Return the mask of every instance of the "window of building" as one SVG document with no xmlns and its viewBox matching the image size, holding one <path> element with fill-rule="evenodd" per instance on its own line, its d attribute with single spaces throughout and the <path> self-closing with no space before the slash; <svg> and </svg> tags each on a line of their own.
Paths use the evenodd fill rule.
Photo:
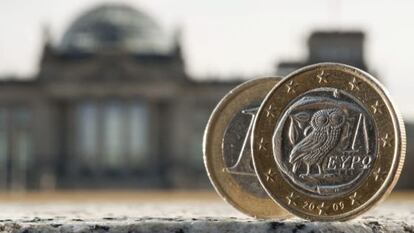
<svg viewBox="0 0 414 233">
<path fill-rule="evenodd" d="M 79 105 L 78 107 L 76 116 L 77 120 L 77 134 L 76 136 L 78 148 L 77 154 L 78 152 L 84 162 L 90 163 L 94 163 L 97 158 L 98 150 L 98 109 L 96 104 L 90 102 L 86 102 Z"/>
<path fill-rule="evenodd" d="M 148 129 L 149 122 L 147 110 L 147 106 L 143 103 L 139 101 L 136 101 L 129 105 L 128 114 L 128 119 L 129 125 L 128 130 L 129 130 L 128 134 L 129 142 L 128 148 L 131 162 L 134 164 L 139 164 L 145 162 L 145 157 L 148 153 L 149 135 L 149 127 Z"/>
<path fill-rule="evenodd" d="M 8 150 L 9 152 L 8 135 L 7 125 L 6 121 L 7 121 L 6 109 L 2 108 L 0 110 L 0 187 L 3 188 L 7 188 L 8 167 Z"/>
<path fill-rule="evenodd" d="M 31 114 L 28 108 L 20 106 L 15 107 L 0 107 L 0 188 L 9 188 L 14 190 L 25 189 L 27 184 L 27 180 L 33 159 L 31 158 L 32 154 L 31 116 Z"/>
<path fill-rule="evenodd" d="M 125 130 L 127 129 L 124 125 L 125 114 L 124 109 L 120 102 L 111 101 L 111 102 L 104 104 L 103 118 L 103 161 L 105 166 L 109 168 L 116 168 L 121 166 L 125 164 L 125 151 L 124 151 L 127 138 L 125 138 Z"/>
<path fill-rule="evenodd" d="M 30 118 L 31 120 L 30 112 L 25 108 L 17 108 L 12 111 L 12 132 L 11 132 L 13 152 L 12 157 L 12 186 L 16 189 L 24 189 L 26 185 L 27 173 L 30 166 L 31 160 L 31 145 Z"/>
<path fill-rule="evenodd" d="M 30 133 L 30 113 L 25 109 L 21 108 L 14 111 L 14 117 L 13 115 L 14 125 L 13 129 L 14 131 L 14 142 L 15 146 L 16 156 L 18 160 L 19 167 L 23 169 L 29 164 L 31 159 L 29 155 L 31 146 Z"/>
<path fill-rule="evenodd" d="M 105 100 L 92 102 L 82 103 L 78 106 L 77 117 L 77 127 L 76 140 L 78 149 L 79 157 L 90 158 L 86 160 L 82 159 L 90 166 L 100 166 L 99 169 L 110 170 L 138 167 L 142 166 L 147 158 L 149 138 L 148 125 L 149 121 L 147 105 L 140 101 Z"/>
</svg>

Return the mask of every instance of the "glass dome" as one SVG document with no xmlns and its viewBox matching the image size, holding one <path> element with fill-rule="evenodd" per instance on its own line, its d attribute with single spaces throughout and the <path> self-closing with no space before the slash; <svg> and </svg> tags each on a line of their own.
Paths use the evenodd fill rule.
<svg viewBox="0 0 414 233">
<path fill-rule="evenodd" d="M 140 54 L 161 54 L 168 53 L 171 49 L 171 41 L 165 33 L 153 19 L 144 13 L 129 6 L 117 4 L 107 4 L 95 8 L 83 14 L 74 21 L 64 35 L 58 47 L 59 50 L 64 51 L 96 52 L 115 49 Z"/>
</svg>

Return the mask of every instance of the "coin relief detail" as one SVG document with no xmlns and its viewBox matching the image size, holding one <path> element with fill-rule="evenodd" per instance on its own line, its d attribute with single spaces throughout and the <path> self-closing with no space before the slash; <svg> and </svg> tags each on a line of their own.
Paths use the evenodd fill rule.
<svg viewBox="0 0 414 233">
<path fill-rule="evenodd" d="M 327 215 L 327 212 L 339 212 L 345 209 L 348 205 L 353 206 L 357 206 L 361 204 L 358 200 L 359 195 L 355 192 L 349 196 L 349 200 L 345 199 L 341 201 L 337 201 L 331 203 L 323 201 L 312 201 L 305 198 L 293 192 L 291 192 L 286 198 L 288 205 L 298 206 L 302 209 L 308 212 L 319 215 L 319 216 L 323 215 Z"/>
<path fill-rule="evenodd" d="M 222 142 L 223 158 L 227 167 L 222 170 L 230 175 L 239 182 L 241 187 L 250 193 L 262 198 L 267 196 L 256 177 L 256 175 L 252 163 L 251 151 L 249 143 L 254 118 L 258 110 L 257 103 L 254 103 L 237 112 L 226 128 Z M 264 145 L 262 145 L 264 150 Z"/>
<path fill-rule="evenodd" d="M 255 118 L 251 143 L 254 167 L 260 181 L 267 192 L 281 207 L 298 216 L 309 220 L 320 221 L 348 220 L 362 214 L 384 199 L 391 191 L 399 177 L 404 162 L 406 142 L 403 121 L 383 86 L 369 74 L 354 67 L 336 63 L 321 63 L 302 68 L 289 74 L 267 94 Z"/>
<path fill-rule="evenodd" d="M 273 141 L 273 148 L 276 161 L 282 169 L 285 179 L 292 183 L 299 191 L 323 196 L 340 194 L 352 191 L 368 174 L 377 157 L 377 140 L 375 140 L 377 134 L 373 119 L 363 104 L 344 91 L 331 88 L 319 88 L 304 93 L 292 101 L 285 110 L 274 132 Z M 357 88 L 356 84 L 352 87 Z"/>
<path fill-rule="evenodd" d="M 207 124 L 203 140 L 203 148 L 204 162 L 210 181 L 219 195 L 228 203 L 243 213 L 256 218 L 265 218 L 286 217 L 290 215 L 279 206 L 269 197 L 259 181 L 253 166 L 252 150 L 250 142 L 255 119 L 260 104 L 270 90 L 279 82 L 280 78 L 276 77 L 266 77 L 247 81 L 234 88 L 222 98 L 213 111 Z M 272 151 L 271 142 L 264 142 L 262 139 L 261 149 L 270 152 Z M 276 168 L 269 173 L 269 179 L 276 180 Z M 272 111 L 275 109 L 271 106 L 268 108 Z"/>
</svg>

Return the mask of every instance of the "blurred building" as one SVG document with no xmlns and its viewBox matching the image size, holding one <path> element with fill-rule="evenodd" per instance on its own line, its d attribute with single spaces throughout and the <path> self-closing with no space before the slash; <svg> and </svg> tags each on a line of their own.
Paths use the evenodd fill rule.
<svg viewBox="0 0 414 233">
<path fill-rule="evenodd" d="M 360 31 L 316 31 L 310 35 L 307 41 L 308 51 L 308 58 L 302 61 L 286 61 L 280 62 L 277 66 L 277 74 L 284 76 L 297 69 L 307 65 L 323 62 L 338 62 L 354 66 L 363 70 L 368 71 L 364 58 L 364 33 Z"/>
<path fill-rule="evenodd" d="M 143 12 L 124 5 L 115 4 L 99 6 L 79 16 L 70 26 L 59 43 L 52 44 L 46 33 L 39 73 L 30 80 L 14 79 L 0 81 L 0 189 L 68 189 L 103 188 L 107 189 L 126 188 L 191 188 L 210 187 L 203 167 L 201 145 L 204 128 L 210 113 L 221 97 L 241 81 L 197 81 L 187 76 L 178 35 L 169 35 L 150 17 Z M 367 70 L 363 54 L 364 33 L 357 32 L 314 32 L 308 40 L 309 56 L 305 61 L 283 62 L 278 65 L 278 73 L 284 75 L 293 70 L 309 64 L 327 61 L 342 62 Z M 402 187 L 411 187 L 409 180 L 403 176 Z"/>
<path fill-rule="evenodd" d="M 46 39 L 40 63 L 40 73 L 29 81 L 3 80 L 0 84 L 0 187 L 11 189 L 64 188 L 176 188 L 207 187 L 208 183 L 202 162 L 201 141 L 204 128 L 210 113 L 218 101 L 237 82 L 197 82 L 186 76 L 178 36 L 168 36 L 152 18 L 140 11 L 124 5 L 101 5 L 79 16 L 68 29 L 59 44 L 53 45 Z"/>
</svg>

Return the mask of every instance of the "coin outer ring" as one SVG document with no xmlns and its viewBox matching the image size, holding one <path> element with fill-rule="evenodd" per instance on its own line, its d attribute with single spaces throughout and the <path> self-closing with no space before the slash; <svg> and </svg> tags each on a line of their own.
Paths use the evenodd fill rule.
<svg viewBox="0 0 414 233">
<path fill-rule="evenodd" d="M 204 133 L 203 146 L 204 163 L 210 180 L 218 194 L 228 203 L 243 213 L 256 218 L 267 218 L 284 217 L 289 214 L 281 208 L 269 197 L 261 198 L 242 190 L 237 181 L 233 178 L 231 174 L 224 172 L 226 165 L 222 153 L 222 141 L 227 127 L 234 116 L 243 106 L 247 106 L 256 101 L 260 103 L 268 92 L 282 78 L 274 77 L 255 79 L 241 84 L 229 92 L 218 104 L 211 115 Z"/>
<path fill-rule="evenodd" d="M 391 101 L 387 92 L 380 83 L 367 73 L 353 67 L 336 63 L 320 63 L 303 68 L 289 75 L 281 81 L 271 90 L 262 103 L 255 120 L 251 141 L 252 145 L 252 153 L 255 170 L 262 185 L 274 201 L 291 213 L 306 219 L 321 221 L 346 220 L 351 219 L 363 213 L 385 198 L 391 192 L 399 177 L 404 162 L 406 142 L 405 130 L 402 118 Z M 303 93 L 319 87 L 329 87 L 338 89 L 349 93 L 359 100 L 373 117 L 378 133 L 378 157 L 366 179 L 350 192 L 335 197 L 315 197 L 298 191 L 285 180 L 274 159 L 272 147 L 272 134 L 284 110 L 288 103 Z M 319 81 L 318 75 L 324 74 L 323 82 Z M 382 141 L 387 139 L 387 145 Z"/>
</svg>

